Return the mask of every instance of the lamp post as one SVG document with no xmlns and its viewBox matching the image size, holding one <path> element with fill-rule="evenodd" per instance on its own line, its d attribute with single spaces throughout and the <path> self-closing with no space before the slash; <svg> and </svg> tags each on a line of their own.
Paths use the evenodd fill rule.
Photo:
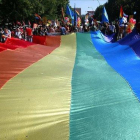
<svg viewBox="0 0 140 140">
<path fill-rule="evenodd" d="M 100 7 L 100 3 L 99 0 L 97 0 L 99 4 Z M 95 0 L 93 0 L 93 1 L 94 1 Z"/>
<path fill-rule="evenodd" d="M 93 12 L 93 8 L 91 7 L 87 7 L 90 8 L 92 9 Z"/>
</svg>

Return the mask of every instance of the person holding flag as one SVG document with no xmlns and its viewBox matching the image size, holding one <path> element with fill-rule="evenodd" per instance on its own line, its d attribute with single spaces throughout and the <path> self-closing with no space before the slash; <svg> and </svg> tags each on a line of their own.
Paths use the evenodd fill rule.
<svg viewBox="0 0 140 140">
<path fill-rule="evenodd" d="M 103 7 L 102 16 L 102 25 L 101 30 L 103 34 L 106 34 L 108 26 L 109 21 L 107 12 L 106 11 L 105 7 Z"/>
<path fill-rule="evenodd" d="M 89 21 L 88 18 L 89 20 L 89 15 L 87 13 L 85 16 L 85 25 L 88 26 L 89 26 Z"/>
<path fill-rule="evenodd" d="M 121 5 L 120 10 L 119 23 L 120 28 L 119 29 L 119 36 L 120 40 L 121 38 L 126 36 L 127 34 L 126 30 L 127 26 L 127 21 L 128 15 L 125 14 L 123 10 L 123 8 Z"/>
<path fill-rule="evenodd" d="M 116 32 L 115 30 L 115 35 L 114 38 L 116 42 L 118 40 L 119 30 L 119 21 L 117 20 L 115 20 L 115 28 Z"/>
<path fill-rule="evenodd" d="M 125 14 L 123 10 L 122 5 L 120 9 L 120 14 L 119 19 L 120 25 L 126 23 L 127 23 L 127 21 L 128 15 Z"/>
</svg>

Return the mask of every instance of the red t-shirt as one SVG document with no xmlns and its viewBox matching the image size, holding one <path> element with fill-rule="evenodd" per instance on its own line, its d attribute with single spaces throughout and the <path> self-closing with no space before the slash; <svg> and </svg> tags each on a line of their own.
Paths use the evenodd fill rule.
<svg viewBox="0 0 140 140">
<path fill-rule="evenodd" d="M 32 29 L 31 28 L 27 28 L 26 30 L 27 34 L 27 36 L 31 36 L 32 34 Z"/>
<path fill-rule="evenodd" d="M 15 36 L 15 32 L 13 31 L 11 31 L 11 36 L 14 37 Z"/>
</svg>

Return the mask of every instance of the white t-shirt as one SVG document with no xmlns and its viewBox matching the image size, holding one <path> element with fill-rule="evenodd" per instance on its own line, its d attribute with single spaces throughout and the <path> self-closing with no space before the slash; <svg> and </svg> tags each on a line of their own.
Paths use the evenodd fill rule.
<svg viewBox="0 0 140 140">
<path fill-rule="evenodd" d="M 109 30 L 112 30 L 110 31 L 115 32 L 115 26 L 113 25 L 109 25 Z"/>
<path fill-rule="evenodd" d="M 21 33 L 20 31 L 16 32 L 15 31 L 15 35 L 20 39 L 22 38 Z"/>
<path fill-rule="evenodd" d="M 8 33 L 5 33 L 4 31 L 4 35 L 9 38 L 10 37 L 11 39 L 11 32 L 12 31 L 8 30 Z"/>
</svg>

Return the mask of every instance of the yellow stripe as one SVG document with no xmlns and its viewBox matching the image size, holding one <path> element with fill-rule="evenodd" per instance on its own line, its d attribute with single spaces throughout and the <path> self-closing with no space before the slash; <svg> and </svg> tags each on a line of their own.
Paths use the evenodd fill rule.
<svg viewBox="0 0 140 140">
<path fill-rule="evenodd" d="M 45 57 L 25 70 L 21 73 L 9 81 L 0 91 L 0 140 L 5 140 L 3 139 L 10 140 L 69 140 L 69 118 L 71 98 L 71 85 L 72 71 L 74 66 L 76 51 L 76 38 L 75 34 L 66 36 L 62 36 L 61 46 L 54 51 L 49 55 Z"/>
</svg>

